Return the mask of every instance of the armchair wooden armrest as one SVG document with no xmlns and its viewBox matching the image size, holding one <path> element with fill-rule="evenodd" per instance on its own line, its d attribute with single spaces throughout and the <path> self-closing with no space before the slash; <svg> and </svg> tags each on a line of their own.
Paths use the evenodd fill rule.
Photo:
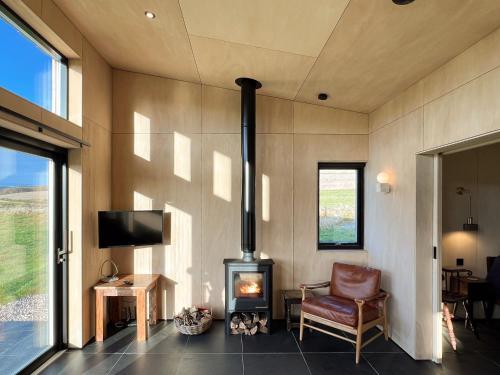
<svg viewBox="0 0 500 375">
<path fill-rule="evenodd" d="M 309 284 L 303 283 L 299 286 L 302 292 L 302 299 L 303 301 L 306 297 L 306 290 L 318 289 L 319 288 L 329 287 L 330 285 L 330 281 L 324 281 L 326 282 L 311 283 Z"/>
<path fill-rule="evenodd" d="M 330 286 L 330 281 L 324 281 L 326 282 L 321 282 L 315 283 L 305 284 L 307 283 L 300 284 L 300 289 L 314 289 L 326 287 Z"/>
<path fill-rule="evenodd" d="M 362 303 L 370 302 L 375 301 L 383 301 L 385 302 L 389 296 L 390 295 L 386 292 L 381 290 L 378 294 L 368 298 L 360 299 L 355 299 L 355 302 L 359 304 Z"/>
</svg>

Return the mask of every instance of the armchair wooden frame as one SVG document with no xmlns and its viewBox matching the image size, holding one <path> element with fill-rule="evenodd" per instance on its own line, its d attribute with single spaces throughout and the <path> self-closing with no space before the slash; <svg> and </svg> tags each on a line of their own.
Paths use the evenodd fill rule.
<svg viewBox="0 0 500 375">
<path fill-rule="evenodd" d="M 359 364 L 361 349 L 383 334 L 385 336 L 385 340 L 389 340 L 388 330 L 386 304 L 389 294 L 383 291 L 378 294 L 367 299 L 353 299 L 358 307 L 358 323 L 357 327 L 353 327 L 330 320 L 305 312 L 301 311 L 300 318 L 300 334 L 299 338 L 302 342 L 304 326 L 318 331 L 355 344 L 356 350 L 356 364 Z M 376 319 L 363 324 L 363 306 L 366 302 L 379 301 L 379 306 L 380 316 Z M 306 290 L 329 287 L 331 282 L 326 282 L 311 284 L 305 284 L 299 285 L 302 292 L 302 300 L 306 299 Z M 313 321 L 320 324 L 341 330 L 355 336 L 355 339 L 351 339 L 326 330 L 312 324 Z M 384 329 L 364 342 L 362 342 L 363 333 L 380 324 Z M 305 323 L 306 318 L 310 323 Z"/>
</svg>

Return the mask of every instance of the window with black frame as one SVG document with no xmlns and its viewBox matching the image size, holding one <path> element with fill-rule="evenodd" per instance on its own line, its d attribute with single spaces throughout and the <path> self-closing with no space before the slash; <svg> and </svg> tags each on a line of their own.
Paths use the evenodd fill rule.
<svg viewBox="0 0 500 375">
<path fill-rule="evenodd" d="M 318 250 L 348 249 L 363 249 L 364 206 L 363 202 L 364 192 L 364 171 L 365 163 L 332 163 L 320 162 L 318 166 L 318 219 L 317 226 Z"/>
<path fill-rule="evenodd" d="M 0 87 L 13 93 L 63 118 L 67 118 L 68 64 L 66 58 L 60 53 L 32 28 L 0 1 Z"/>
</svg>

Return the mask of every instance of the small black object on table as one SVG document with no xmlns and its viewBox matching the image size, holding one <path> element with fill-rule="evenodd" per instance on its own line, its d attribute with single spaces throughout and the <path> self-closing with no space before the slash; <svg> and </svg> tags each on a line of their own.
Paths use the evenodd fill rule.
<svg viewBox="0 0 500 375">
<path fill-rule="evenodd" d="M 291 306 L 295 304 L 301 305 L 302 301 L 302 294 L 301 290 L 283 290 L 282 292 L 284 303 L 285 312 L 285 316 L 287 331 L 289 331 L 293 328 L 297 328 L 300 326 L 300 322 L 296 321 L 292 321 L 291 312 Z M 314 295 L 310 290 L 306 290 L 306 298 L 314 296 Z"/>
</svg>

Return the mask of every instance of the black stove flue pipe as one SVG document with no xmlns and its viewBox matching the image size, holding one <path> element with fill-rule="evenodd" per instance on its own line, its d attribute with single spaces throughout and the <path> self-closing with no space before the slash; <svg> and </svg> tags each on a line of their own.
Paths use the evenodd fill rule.
<svg viewBox="0 0 500 375">
<path fill-rule="evenodd" d="M 256 223 L 255 212 L 255 151 L 256 129 L 256 90 L 262 87 L 261 83 L 253 79 L 241 77 L 235 81 L 241 88 L 241 144 L 242 166 L 242 185 L 241 208 L 241 248 L 243 252 L 243 261 L 254 261 Z"/>
</svg>

